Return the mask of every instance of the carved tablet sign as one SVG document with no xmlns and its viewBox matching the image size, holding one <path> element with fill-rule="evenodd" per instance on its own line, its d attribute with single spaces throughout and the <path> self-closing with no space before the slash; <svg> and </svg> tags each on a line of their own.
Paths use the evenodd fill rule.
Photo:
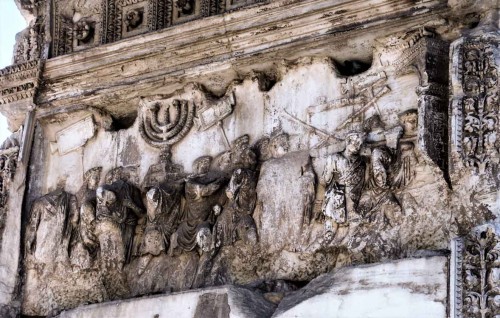
<svg viewBox="0 0 500 318">
<path fill-rule="evenodd" d="M 194 103 L 184 100 L 175 99 L 167 101 L 161 100 L 142 100 L 139 115 L 139 131 L 144 140 L 154 147 L 167 149 L 187 135 L 194 123 L 195 107 Z"/>
<path fill-rule="evenodd" d="M 229 95 L 225 97 L 219 102 L 212 105 L 212 104 L 209 105 L 200 110 L 197 117 L 198 121 L 199 129 L 203 131 L 213 126 L 221 121 L 232 113 L 235 102 L 234 93 L 230 93 Z"/>
<path fill-rule="evenodd" d="M 66 154 L 78 148 L 83 146 L 86 142 L 94 136 L 95 132 L 95 125 L 92 116 L 89 116 L 60 131 L 56 135 L 56 145 L 52 144 L 52 146 L 55 146 L 58 151 L 60 155 Z"/>
</svg>

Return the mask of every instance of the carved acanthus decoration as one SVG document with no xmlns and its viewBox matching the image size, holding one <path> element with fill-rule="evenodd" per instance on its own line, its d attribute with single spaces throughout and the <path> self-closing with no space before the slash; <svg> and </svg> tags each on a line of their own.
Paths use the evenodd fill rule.
<svg viewBox="0 0 500 318">
<path fill-rule="evenodd" d="M 478 227 L 471 235 L 464 238 L 457 239 L 455 242 L 455 252 L 454 269 L 455 273 L 453 289 L 455 293 L 454 298 L 455 302 L 453 305 L 453 316 L 457 318 L 484 318 L 497 317 L 500 313 L 500 264 L 499 259 L 500 253 L 499 244 L 500 240 L 496 231 L 492 225 Z"/>
<path fill-rule="evenodd" d="M 11 182 L 14 178 L 17 165 L 17 159 L 20 148 L 20 140 L 22 132 L 22 127 L 20 130 L 14 133 L 5 140 L 0 146 L 0 209 L 5 207 L 6 202 L 8 195 L 9 186 Z"/>
<path fill-rule="evenodd" d="M 149 101 L 143 100 L 141 104 L 139 115 L 139 131 L 144 140 L 154 147 L 167 149 L 187 135 L 194 123 L 195 109 L 194 103 L 186 100 L 176 100 L 166 102 L 160 101 Z"/>
<path fill-rule="evenodd" d="M 0 244 L 2 240 L 3 232 L 8 205 L 9 194 L 12 192 L 11 185 L 14 179 L 16 171 L 20 144 L 19 140 L 23 129 L 21 129 L 9 137 L 0 146 Z"/>
<path fill-rule="evenodd" d="M 44 18 L 41 16 L 33 20 L 28 27 L 19 33 L 16 39 L 15 49 L 13 59 L 15 64 L 20 64 L 25 63 L 30 61 L 34 61 L 39 59 L 43 45 L 45 30 L 44 22 Z"/>
<path fill-rule="evenodd" d="M 495 45 L 488 39 L 475 38 L 465 40 L 460 48 L 459 75 L 464 96 L 455 105 L 456 130 L 457 134 L 456 138 L 457 148 L 462 154 L 466 166 L 473 167 L 477 173 L 482 174 L 493 165 L 497 165 L 500 159 L 498 150 L 499 144 L 498 136 L 500 132 L 498 117 L 500 113 L 498 79 L 498 66 L 495 60 Z"/>
</svg>

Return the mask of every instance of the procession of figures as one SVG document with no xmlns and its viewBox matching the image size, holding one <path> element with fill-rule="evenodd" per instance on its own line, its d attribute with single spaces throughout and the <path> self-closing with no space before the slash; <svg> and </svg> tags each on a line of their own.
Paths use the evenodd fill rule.
<svg viewBox="0 0 500 318">
<path fill-rule="evenodd" d="M 159 163 L 151 166 L 141 185 L 132 183 L 129 171 L 123 167 L 113 168 L 104 175 L 102 167 L 93 167 L 85 172 L 81 189 L 75 194 L 68 193 L 61 187 L 35 200 L 32 206 L 25 237 L 25 251 L 29 266 L 43 265 L 44 271 L 54 270 L 59 265 L 70 266 L 75 271 L 98 270 L 109 300 L 123 298 L 129 294 L 125 269 L 135 259 L 137 264 L 134 268 L 136 277 L 143 275 L 154 258 L 163 255 L 173 258 L 185 253 L 196 253 L 199 258 L 197 276 L 211 271 L 214 259 L 223 247 L 237 243 L 253 247 L 259 244 L 259 235 L 254 215 L 257 203 L 257 186 L 262 163 L 269 160 L 278 160 L 290 151 L 289 134 L 278 131 L 251 144 L 249 136 L 243 135 L 232 142 L 230 149 L 215 157 L 203 156 L 192 162 L 192 174 L 184 174 L 181 167 L 173 163 L 168 149 L 161 154 Z M 403 215 L 396 193 L 405 187 L 413 178 L 416 157 L 414 151 L 417 129 L 417 110 L 409 110 L 399 115 L 400 125 L 386 130 L 378 115 L 365 121 L 364 129 L 348 132 L 345 137 L 345 150 L 327 156 L 322 175 L 318 177 L 311 174 L 308 187 L 300 190 L 310 197 L 304 211 L 304 224 L 309 225 L 312 221 L 324 224 L 324 234 L 318 247 L 330 244 L 352 244 L 352 237 L 362 223 L 377 224 L 385 228 L 396 226 Z M 319 211 L 313 211 L 317 181 L 326 189 Z M 198 277 L 193 287 L 203 286 L 203 278 Z"/>
</svg>

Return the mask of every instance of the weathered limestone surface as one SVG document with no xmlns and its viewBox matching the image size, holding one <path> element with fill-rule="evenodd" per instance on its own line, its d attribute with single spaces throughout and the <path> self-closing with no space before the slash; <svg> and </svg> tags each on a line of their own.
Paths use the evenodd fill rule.
<svg viewBox="0 0 500 318">
<path fill-rule="evenodd" d="M 272 317 L 323 317 L 327 316 L 336 317 L 378 317 L 382 318 L 427 317 L 447 317 L 448 258 L 444 255 L 424 258 L 409 259 L 380 264 L 367 265 L 353 268 L 349 267 L 317 277 L 302 289 L 284 298 L 276 310 Z"/>
<path fill-rule="evenodd" d="M 452 311 L 456 317 L 499 316 L 497 231 L 472 229 L 487 222 L 495 229 L 500 215 L 500 164 L 498 5 L 495 1 L 306 0 L 302 1 L 198 0 L 17 0 L 30 26 L 18 35 L 12 65 L 0 71 L 0 111 L 7 116 L 11 129 L 23 129 L 0 146 L 0 309 L 1 315 L 54 316 L 82 305 L 95 304 L 72 312 L 76 315 L 97 314 L 112 308 L 136 315 L 148 310 L 178 311 L 195 318 L 211 310 L 223 316 L 236 315 L 239 308 L 249 308 L 245 315 L 271 315 L 271 309 L 261 313 L 239 299 L 248 293 L 258 305 L 262 296 L 280 307 L 275 315 L 313 315 L 324 300 L 337 316 L 440 316 Z M 450 250 L 454 251 L 452 296 L 446 293 L 447 264 L 444 257 L 407 259 L 420 250 Z M 161 293 L 169 296 L 131 299 Z"/>
<path fill-rule="evenodd" d="M 263 318 L 270 317 L 275 309 L 275 305 L 264 299 L 261 295 L 244 288 L 232 286 L 222 286 L 220 287 L 203 289 L 164 295 L 147 297 L 130 300 L 120 301 L 102 304 L 86 306 L 61 313 L 58 317 L 63 318 L 85 318 L 118 317 L 126 318 L 131 317 L 152 317 L 207 318 L 211 317 L 228 318 Z"/>
<path fill-rule="evenodd" d="M 296 246 L 302 245 L 302 237 L 304 230 L 311 223 L 314 200 L 315 178 L 308 152 L 296 152 L 287 154 L 283 157 L 269 160 L 262 165 L 259 181 L 257 185 L 257 194 L 259 199 L 255 213 L 256 222 L 259 229 L 261 244 L 271 252 L 279 251 L 285 249 L 291 250 Z M 272 189 L 282 188 L 278 193 Z M 281 229 L 278 233 L 275 228 Z"/>
</svg>

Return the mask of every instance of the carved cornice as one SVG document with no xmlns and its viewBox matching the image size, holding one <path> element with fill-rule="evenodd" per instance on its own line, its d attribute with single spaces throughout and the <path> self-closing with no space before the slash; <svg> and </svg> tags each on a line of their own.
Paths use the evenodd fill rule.
<svg viewBox="0 0 500 318">
<path fill-rule="evenodd" d="M 9 83 L 13 81 L 23 80 L 25 79 L 32 78 L 37 76 L 39 61 L 30 61 L 25 63 L 12 65 L 0 70 L 0 83 L 2 84 Z"/>
<path fill-rule="evenodd" d="M 13 65 L 0 70 L 0 105 L 7 104 L 27 99 L 33 100 L 38 86 L 38 83 L 40 71 L 40 60 Z"/>
<path fill-rule="evenodd" d="M 235 72 L 244 74 L 254 69 L 271 66 L 277 61 L 315 55 L 330 56 L 335 59 L 337 54 L 344 56 L 354 50 L 353 46 L 365 47 L 379 37 L 416 28 L 438 18 L 447 8 L 446 0 L 430 0 L 414 3 L 394 0 L 364 1 L 346 1 L 314 0 L 296 1 L 280 0 L 177 25 L 155 32 L 131 37 L 124 40 L 95 47 L 50 59 L 44 63 L 43 83 L 37 94 L 37 103 L 39 110 L 47 112 L 77 105 L 85 105 L 102 109 L 115 117 L 126 116 L 137 111 L 139 97 L 180 89 L 187 82 L 198 82 L 205 85 L 202 77 L 216 76 L 228 78 L 227 85 L 235 78 Z M 352 45 L 340 45 L 348 40 Z"/>
</svg>

